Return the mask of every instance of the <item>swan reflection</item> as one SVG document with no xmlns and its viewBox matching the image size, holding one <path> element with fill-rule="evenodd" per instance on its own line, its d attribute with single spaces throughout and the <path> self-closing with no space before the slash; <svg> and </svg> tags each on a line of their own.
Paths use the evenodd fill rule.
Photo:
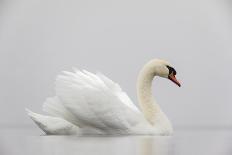
<svg viewBox="0 0 232 155">
<path fill-rule="evenodd" d="M 140 155 L 168 155 L 172 153 L 174 151 L 171 151 L 172 148 L 171 137 L 144 137 L 140 139 L 139 138 L 140 146 Z"/>
<path fill-rule="evenodd" d="M 76 154 L 77 155 L 83 154 L 84 155 L 142 155 L 166 155 L 173 154 L 173 148 L 172 144 L 171 137 L 155 137 L 145 136 L 147 137 L 139 136 L 117 137 L 81 137 L 75 136 L 77 137 L 69 136 L 43 136 L 39 139 L 34 137 L 33 142 L 37 144 L 32 148 L 27 148 L 28 154 L 32 154 L 36 152 L 40 152 L 45 155 L 55 154 L 58 155 Z M 32 139 L 28 139 L 28 143 L 31 143 Z"/>
</svg>

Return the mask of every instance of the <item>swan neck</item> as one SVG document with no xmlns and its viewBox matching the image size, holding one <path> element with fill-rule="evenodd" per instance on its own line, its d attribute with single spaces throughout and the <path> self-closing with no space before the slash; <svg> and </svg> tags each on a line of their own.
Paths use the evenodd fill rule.
<svg viewBox="0 0 232 155">
<path fill-rule="evenodd" d="M 156 75 L 156 73 L 150 69 L 146 67 L 144 67 L 141 71 L 138 78 L 137 85 L 137 94 L 140 106 L 143 113 L 148 122 L 150 122 L 153 126 L 155 122 L 155 117 L 158 112 L 160 112 L 160 109 L 157 103 L 156 103 L 152 93 L 152 82 L 154 78 Z"/>
</svg>

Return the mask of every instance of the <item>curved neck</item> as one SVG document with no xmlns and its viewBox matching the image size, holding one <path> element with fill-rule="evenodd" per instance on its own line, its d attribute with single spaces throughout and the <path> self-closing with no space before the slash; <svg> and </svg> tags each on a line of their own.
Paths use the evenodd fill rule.
<svg viewBox="0 0 232 155">
<path fill-rule="evenodd" d="M 154 76 L 155 78 L 156 73 L 153 69 L 153 72 L 150 67 L 145 66 L 140 72 L 138 77 L 137 86 L 137 94 L 139 103 L 143 113 L 148 122 L 150 122 L 153 126 L 155 122 L 155 117 L 158 112 L 160 112 L 160 109 L 158 104 L 156 103 L 152 94 L 152 83 Z"/>
</svg>

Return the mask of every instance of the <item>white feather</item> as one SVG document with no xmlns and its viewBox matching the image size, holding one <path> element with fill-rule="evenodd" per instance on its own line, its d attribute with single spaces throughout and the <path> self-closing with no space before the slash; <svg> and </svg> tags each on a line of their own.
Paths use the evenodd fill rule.
<svg viewBox="0 0 232 155">
<path fill-rule="evenodd" d="M 77 120 L 73 114 L 67 110 L 61 102 L 59 98 L 57 96 L 53 97 L 47 98 L 43 105 L 43 111 L 49 114 L 49 115 L 62 118 L 80 127 L 82 126 L 78 120 L 77 122 Z M 79 123 L 77 123 L 78 121 Z"/>
<path fill-rule="evenodd" d="M 143 118 L 142 114 L 138 111 L 137 107 L 133 104 L 125 92 L 122 91 L 118 84 L 115 83 L 102 74 L 95 74 L 85 71 L 75 70 L 75 73 L 69 72 L 64 72 L 65 75 L 61 75 L 57 77 L 56 82 L 56 94 L 64 105 L 64 107 L 74 115 L 76 120 L 75 124 L 81 124 L 86 127 L 96 128 L 106 133 L 119 132 L 131 132 L 130 129 L 138 125 Z"/>
<path fill-rule="evenodd" d="M 54 135 L 64 135 L 79 134 L 80 132 L 78 128 L 78 127 L 63 119 L 58 117 L 54 117 L 42 115 L 38 114 L 33 112 L 28 109 L 26 109 L 27 112 L 30 117 L 38 126 L 40 128 L 47 134 Z"/>
</svg>

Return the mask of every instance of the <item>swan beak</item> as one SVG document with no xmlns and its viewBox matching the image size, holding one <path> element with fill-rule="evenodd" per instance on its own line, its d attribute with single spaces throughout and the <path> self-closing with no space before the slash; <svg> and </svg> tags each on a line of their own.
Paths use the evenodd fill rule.
<svg viewBox="0 0 232 155">
<path fill-rule="evenodd" d="M 181 86 L 180 82 L 176 79 L 175 75 L 171 74 L 167 77 L 170 79 L 170 80 L 180 87 L 181 87 Z"/>
</svg>

